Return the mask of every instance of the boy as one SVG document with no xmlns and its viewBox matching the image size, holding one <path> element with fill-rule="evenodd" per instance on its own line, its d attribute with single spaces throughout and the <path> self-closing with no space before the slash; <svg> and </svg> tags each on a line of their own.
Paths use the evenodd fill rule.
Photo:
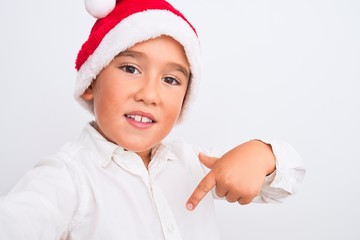
<svg viewBox="0 0 360 240">
<path fill-rule="evenodd" d="M 181 13 L 164 0 L 88 1 L 86 7 L 89 12 L 98 19 L 78 55 L 76 66 L 78 73 L 75 96 L 82 105 L 94 114 L 95 121 L 87 124 L 78 140 L 68 143 L 56 154 L 29 171 L 0 203 L 0 239 L 183 239 L 219 239 L 213 202 L 214 197 L 224 198 L 228 201 L 246 204 L 252 201 L 265 202 L 278 202 L 295 192 L 304 174 L 301 160 L 291 147 L 283 143 L 268 143 L 258 140 L 252 140 L 242 144 L 217 158 L 202 154 L 194 147 L 181 142 L 161 143 L 181 117 L 185 117 L 186 111 L 196 91 L 196 87 L 201 77 L 199 46 L 196 31 Z"/>
</svg>

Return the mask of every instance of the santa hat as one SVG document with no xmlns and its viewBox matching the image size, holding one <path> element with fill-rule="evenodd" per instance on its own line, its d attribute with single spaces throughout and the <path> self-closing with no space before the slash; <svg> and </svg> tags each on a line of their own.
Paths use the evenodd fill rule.
<svg viewBox="0 0 360 240">
<path fill-rule="evenodd" d="M 181 12 L 176 9 L 170 4 L 164 0 L 85 0 L 85 6 L 87 11 L 97 19 L 93 27 L 87 40 L 83 45 L 78 54 L 76 61 L 77 78 L 76 81 L 75 98 L 81 105 L 91 112 L 93 112 L 93 105 L 92 101 L 85 101 L 80 97 L 104 67 L 105 67 L 121 52 L 133 46 L 137 43 L 164 35 L 170 36 L 181 44 L 183 47 L 189 63 L 192 76 L 183 107 L 182 114 L 194 97 L 194 93 L 200 79 L 201 70 L 200 61 L 200 48 L 197 34 L 194 28 Z"/>
</svg>

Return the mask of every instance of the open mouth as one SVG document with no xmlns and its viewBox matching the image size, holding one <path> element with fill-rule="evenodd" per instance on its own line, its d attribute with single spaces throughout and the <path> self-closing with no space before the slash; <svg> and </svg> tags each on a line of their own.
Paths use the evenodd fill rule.
<svg viewBox="0 0 360 240">
<path fill-rule="evenodd" d="M 125 117 L 132 119 L 137 122 L 142 123 L 153 123 L 156 122 L 152 119 L 148 117 L 144 116 L 137 115 L 131 114 L 125 114 Z"/>
</svg>

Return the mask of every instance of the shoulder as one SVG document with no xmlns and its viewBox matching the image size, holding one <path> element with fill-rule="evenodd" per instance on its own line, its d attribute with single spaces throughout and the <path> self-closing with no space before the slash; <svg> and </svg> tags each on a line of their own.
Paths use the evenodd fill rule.
<svg viewBox="0 0 360 240">
<path fill-rule="evenodd" d="M 193 145 L 189 144 L 189 143 L 182 140 L 174 140 L 165 144 L 171 149 L 171 150 L 174 154 L 180 157 L 180 156 L 189 155 L 197 155 L 199 152 L 197 148 Z"/>
<path fill-rule="evenodd" d="M 91 150 L 79 141 L 70 141 L 62 146 L 60 149 L 53 154 L 42 159 L 35 165 L 35 169 L 45 169 L 53 171 L 59 171 L 61 172 L 66 171 L 72 175 L 80 171 L 82 163 L 86 160 L 90 160 L 93 154 L 88 150 Z"/>
<path fill-rule="evenodd" d="M 81 143 L 77 141 L 70 141 L 65 144 L 57 150 L 54 154 L 50 155 L 47 159 L 52 160 L 57 160 L 63 162 L 73 162 L 77 160 L 79 156 L 83 155 L 86 151 L 86 146 Z M 41 160 L 40 165 L 42 161 Z"/>
<path fill-rule="evenodd" d="M 221 156 L 223 152 L 219 149 L 214 147 L 209 147 L 188 143 L 190 142 L 186 142 L 183 140 L 175 140 L 168 143 L 167 144 L 175 154 L 180 156 L 184 155 L 186 156 L 190 155 L 194 155 L 199 156 L 197 155 L 201 152 L 207 155 L 217 157 Z"/>
</svg>

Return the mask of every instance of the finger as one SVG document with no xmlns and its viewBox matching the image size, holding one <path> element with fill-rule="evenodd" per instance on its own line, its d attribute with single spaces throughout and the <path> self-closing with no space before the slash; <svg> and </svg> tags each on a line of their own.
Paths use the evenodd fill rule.
<svg viewBox="0 0 360 240">
<path fill-rule="evenodd" d="M 254 198 L 260 194 L 260 190 L 250 189 L 252 188 L 245 190 L 241 191 L 240 196 L 241 196 L 238 200 L 239 204 L 243 205 L 248 204 L 252 202 Z"/>
<path fill-rule="evenodd" d="M 206 196 L 206 194 L 210 191 L 215 187 L 216 183 L 215 179 L 211 171 L 200 181 L 200 182 L 188 200 L 186 204 L 187 209 L 190 210 L 194 210 L 202 199 Z"/>
<path fill-rule="evenodd" d="M 236 193 L 233 191 L 229 191 L 226 195 L 226 200 L 231 203 L 237 202 L 238 201 L 240 203 L 239 201 L 242 201 L 241 196 L 237 193 Z"/>
<path fill-rule="evenodd" d="M 239 204 L 244 205 L 249 204 L 252 200 L 253 199 L 248 197 L 246 198 L 241 197 L 237 200 Z"/>
<path fill-rule="evenodd" d="M 199 153 L 198 157 L 202 164 L 203 163 L 207 168 L 212 169 L 215 165 L 216 161 L 217 163 L 218 158 L 208 156 L 203 153 Z"/>
<path fill-rule="evenodd" d="M 226 196 L 228 192 L 228 189 L 225 187 L 221 186 L 221 184 L 217 183 L 216 185 L 215 192 L 217 196 L 221 198 Z"/>
</svg>

